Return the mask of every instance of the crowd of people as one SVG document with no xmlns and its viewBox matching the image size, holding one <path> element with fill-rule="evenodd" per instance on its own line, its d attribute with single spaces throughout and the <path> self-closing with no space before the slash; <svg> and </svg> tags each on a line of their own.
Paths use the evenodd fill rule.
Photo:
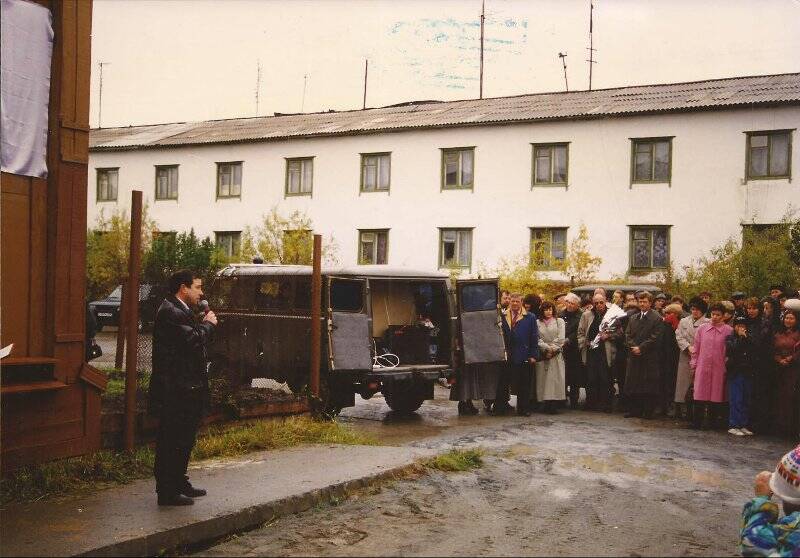
<svg viewBox="0 0 800 558">
<path fill-rule="evenodd" d="M 486 411 L 494 414 L 505 414 L 513 410 L 509 402 L 512 389 L 517 395 L 516 414 L 527 415 L 535 411 L 553 414 L 565 406 L 603 412 L 622 411 L 626 417 L 652 418 L 660 415 L 687 421 L 692 428 L 725 428 L 732 435 L 775 434 L 794 440 L 800 439 L 800 296 L 776 284 L 763 299 L 735 291 L 728 300 L 713 302 L 711 293 L 704 292 L 689 300 L 660 293 L 615 291 L 609 295 L 602 287 L 583 299 L 573 293 L 560 294 L 552 302 L 535 295 L 501 292 L 502 325 L 508 362 L 498 374 L 492 395 L 483 394 Z M 478 413 L 471 399 L 462 397 L 458 408 L 461 415 Z M 581 403 L 580 390 L 586 390 L 585 402 Z"/>
</svg>

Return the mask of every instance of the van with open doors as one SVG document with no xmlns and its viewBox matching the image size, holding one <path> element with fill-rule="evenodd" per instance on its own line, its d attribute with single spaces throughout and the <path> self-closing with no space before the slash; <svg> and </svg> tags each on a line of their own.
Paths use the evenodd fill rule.
<svg viewBox="0 0 800 558">
<path fill-rule="evenodd" d="M 335 415 L 341 408 L 355 405 L 355 393 L 367 399 L 380 391 L 391 409 L 403 413 L 413 412 L 434 395 L 434 382 L 445 377 L 453 384 L 466 364 L 473 373 L 483 365 L 495 366 L 506 359 L 500 323 L 498 282 L 492 279 L 458 281 L 454 289 L 446 273 L 414 271 L 382 265 L 322 270 L 322 315 L 321 396 L 328 412 Z M 250 386 L 254 378 L 266 378 L 287 384 L 294 394 L 302 391 L 309 383 L 311 325 L 311 267 L 295 265 L 233 264 L 219 271 L 208 292 L 208 302 L 220 321 L 209 354 L 214 375 L 224 375 L 232 385 Z"/>
</svg>

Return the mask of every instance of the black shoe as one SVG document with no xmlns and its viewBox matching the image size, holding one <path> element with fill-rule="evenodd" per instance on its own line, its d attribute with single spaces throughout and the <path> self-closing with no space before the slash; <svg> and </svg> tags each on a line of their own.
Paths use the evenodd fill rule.
<svg viewBox="0 0 800 558">
<path fill-rule="evenodd" d="M 505 415 L 511 411 L 513 407 L 507 404 L 505 405 L 499 405 L 501 406 L 495 405 L 490 413 L 495 416 L 501 416 Z"/>
<path fill-rule="evenodd" d="M 483 399 L 484 408 L 487 413 L 491 411 L 494 400 L 485 399 L 484 401 Z"/>
<path fill-rule="evenodd" d="M 468 400 L 465 404 L 466 409 L 467 413 L 471 415 L 475 415 L 479 414 L 479 410 L 474 405 L 471 400 Z"/>
<path fill-rule="evenodd" d="M 183 488 L 178 492 L 181 494 L 188 497 L 193 498 L 201 497 L 207 495 L 207 490 L 203 489 L 194 488 L 191 484 L 189 484 Z"/>
<path fill-rule="evenodd" d="M 181 494 L 176 494 L 172 495 L 158 495 L 158 506 L 189 506 L 194 504 L 194 500 Z"/>
</svg>

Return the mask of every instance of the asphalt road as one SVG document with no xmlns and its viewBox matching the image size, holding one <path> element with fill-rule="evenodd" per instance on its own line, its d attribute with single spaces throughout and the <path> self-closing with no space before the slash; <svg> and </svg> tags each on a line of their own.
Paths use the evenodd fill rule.
<svg viewBox="0 0 800 558">
<path fill-rule="evenodd" d="M 359 430 L 376 434 L 383 443 L 441 449 L 483 447 L 486 456 L 483 468 L 463 473 L 431 472 L 421 477 L 387 484 L 375 493 L 363 493 L 343 502 L 281 519 L 197 553 L 210 556 L 283 556 L 560 555 L 676 555 L 711 556 L 736 554 L 741 505 L 751 496 L 753 476 L 760 470 L 773 468 L 779 457 L 789 449 L 789 442 L 759 437 L 735 438 L 723 432 L 695 432 L 674 421 L 647 421 L 584 411 L 566 411 L 556 416 L 535 414 L 531 417 L 458 417 L 446 389 L 437 387 L 437 400 L 426 403 L 414 417 L 395 417 L 379 395 L 344 412 L 341 420 Z"/>
</svg>

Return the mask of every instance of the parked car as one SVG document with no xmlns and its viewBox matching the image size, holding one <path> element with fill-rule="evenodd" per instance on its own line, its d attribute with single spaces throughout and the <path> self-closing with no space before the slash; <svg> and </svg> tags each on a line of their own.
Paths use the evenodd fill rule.
<svg viewBox="0 0 800 558">
<path fill-rule="evenodd" d="M 424 272 L 377 265 L 323 271 L 321 381 L 326 409 L 331 415 L 355 403 L 355 393 L 366 399 L 381 391 L 390 408 L 401 413 L 413 412 L 434 396 L 434 385 L 440 377 L 455 382 L 455 372 L 466 364 L 494 366 L 506 359 L 499 316 L 497 280 L 460 280 L 453 290 L 448 273 Z M 287 385 L 297 394 L 310 382 L 311 266 L 236 264 L 220 270 L 208 291 L 208 300 L 220 323 L 209 351 L 212 375 L 225 375 L 232 385 L 250 385 L 253 378 L 270 378 Z"/>
<path fill-rule="evenodd" d="M 138 331 L 144 331 L 152 327 L 157 309 L 165 295 L 164 289 L 158 285 L 145 283 L 139 286 L 139 310 Z M 118 326 L 122 292 L 122 286 L 118 285 L 107 297 L 89 303 L 89 307 L 94 314 L 97 322 L 97 331 L 102 331 L 104 326 Z"/>
</svg>

